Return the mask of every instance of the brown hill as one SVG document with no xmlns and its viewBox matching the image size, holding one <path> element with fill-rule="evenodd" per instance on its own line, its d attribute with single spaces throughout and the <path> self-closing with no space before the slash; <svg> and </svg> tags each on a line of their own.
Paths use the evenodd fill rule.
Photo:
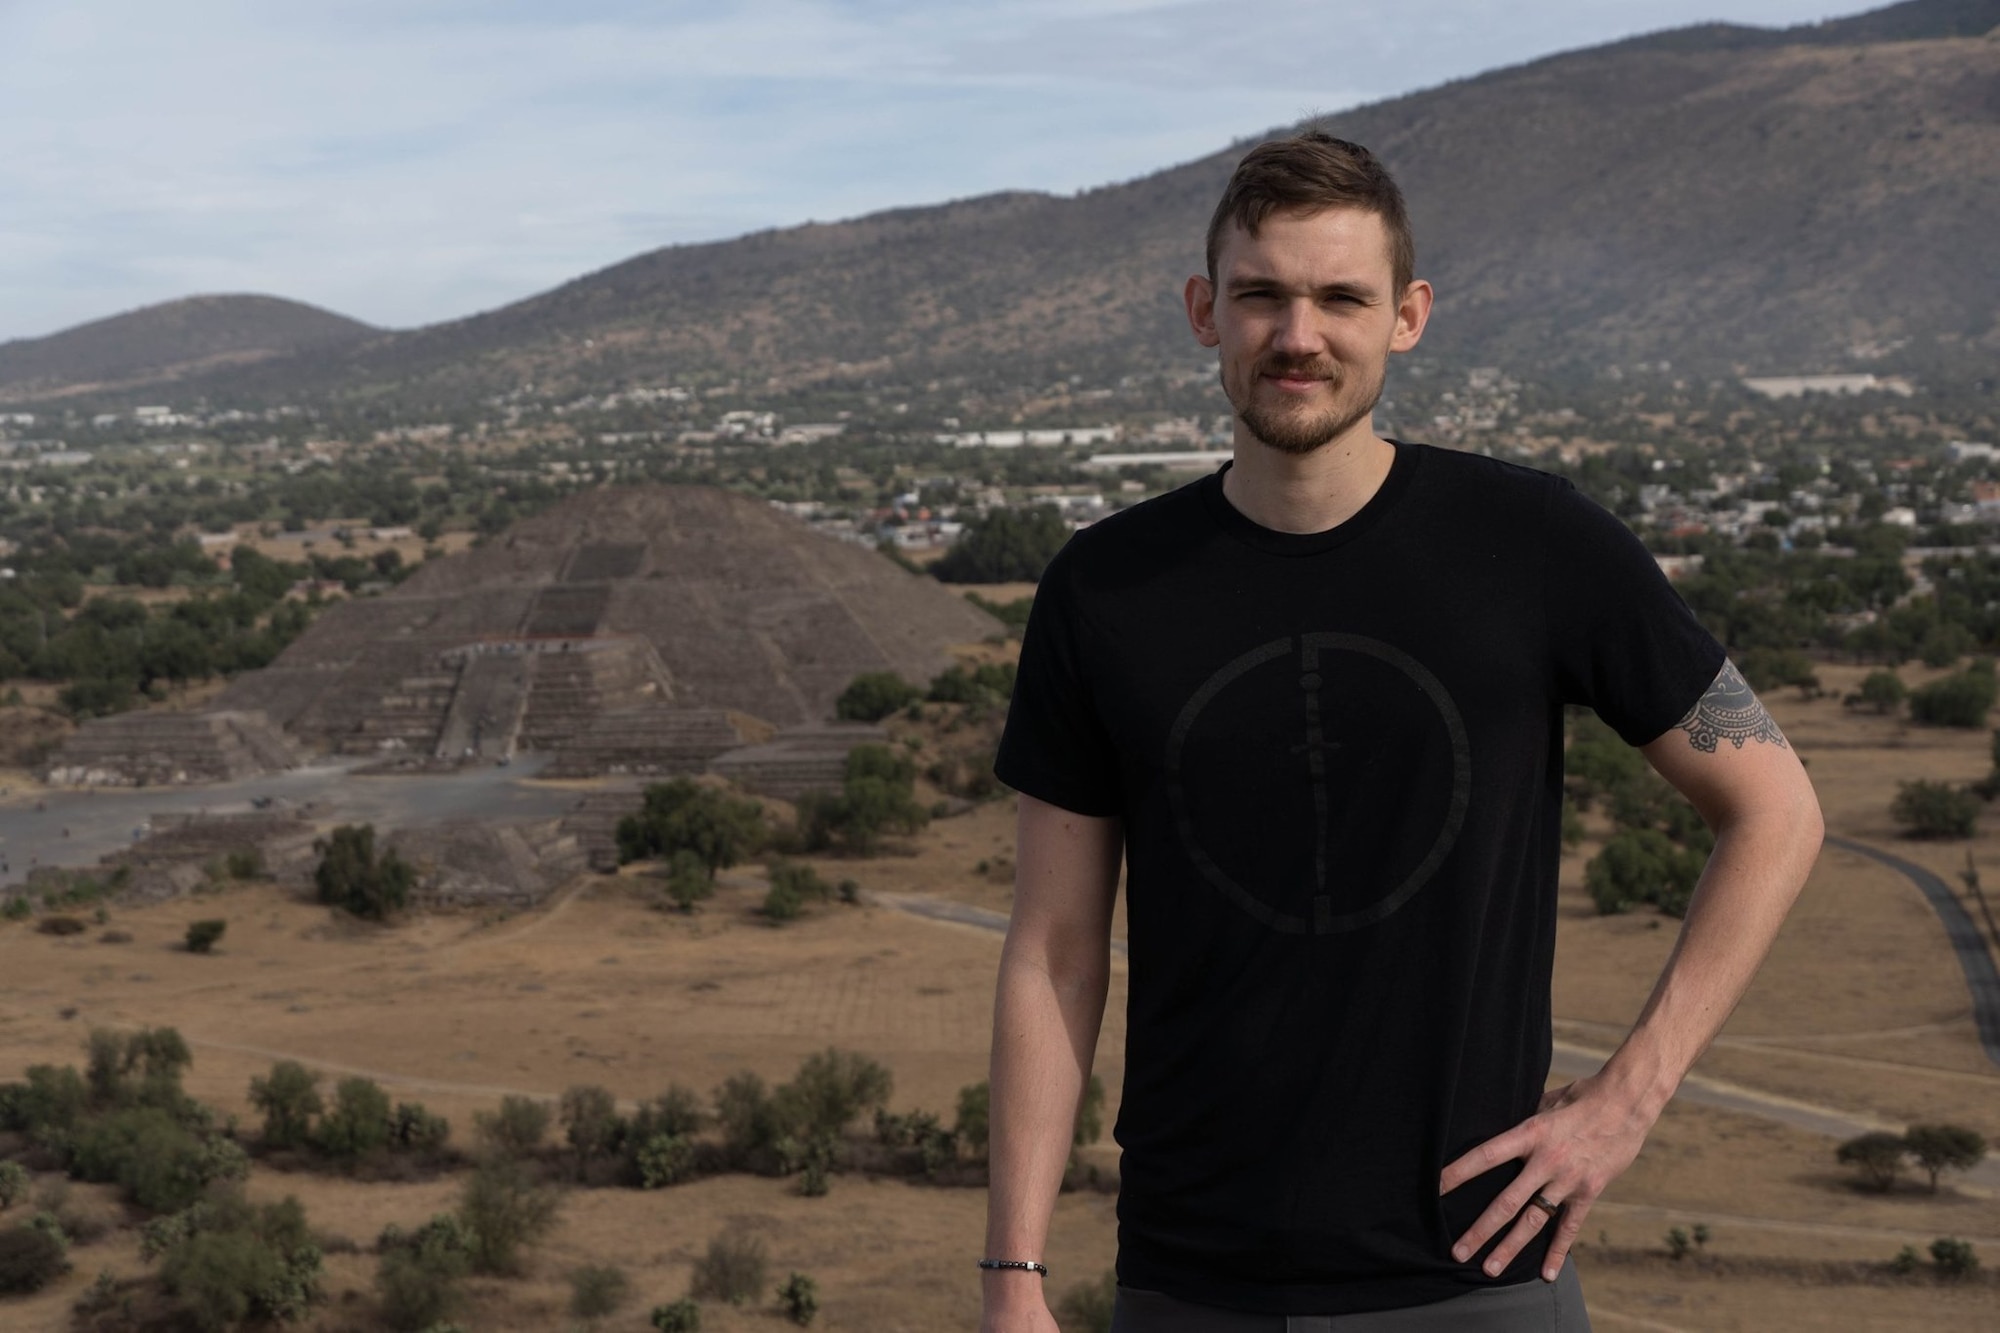
<svg viewBox="0 0 2000 1333">
<path fill-rule="evenodd" d="M 998 623 L 935 581 L 909 574 L 874 551 L 820 535 L 771 505 L 731 492 L 702 487 L 640 487 L 587 492 L 514 526 L 502 537 L 461 555 L 428 563 L 395 590 L 330 608 L 269 667 L 237 678 L 214 707 L 259 710 L 307 743 L 359 753 L 446 754 L 556 748 L 611 710 L 726 709 L 784 727 L 831 718 L 836 697 L 858 673 L 889 669 L 920 683 L 953 664 L 948 648 L 998 633 Z"/>
<path fill-rule="evenodd" d="M 0 342 L 0 397 L 17 399 L 93 389 L 136 387 L 284 354 L 357 342 L 381 332 L 370 326 L 309 305 L 262 295 L 216 295 L 191 297 L 146 307 L 42 337 Z"/>
<path fill-rule="evenodd" d="M 1378 149 L 1405 184 L 1417 221 L 1421 269 L 1441 291 L 1428 345 L 1433 355 L 1529 370 L 1663 359 L 1716 371 L 1833 369 L 1888 354 L 1876 368 L 1960 364 L 2000 347 L 1991 229 L 2000 204 L 2000 56 L 2000 0 L 1919 0 L 1837 22 L 1781 31 L 1707 25 L 1545 59 L 1334 116 L 1325 125 Z M 1177 300 L 1183 278 L 1198 266 L 1205 217 L 1246 141 L 1206 159 L 1071 198 L 1011 193 L 652 252 L 486 315 L 210 377 L 215 393 L 267 396 L 359 392 L 408 404 L 453 405 L 529 382 L 554 393 L 636 381 L 712 376 L 789 386 L 862 375 L 904 381 L 958 374 L 975 383 L 1021 385 L 1075 372 L 1090 380 L 1196 362 Z"/>
</svg>

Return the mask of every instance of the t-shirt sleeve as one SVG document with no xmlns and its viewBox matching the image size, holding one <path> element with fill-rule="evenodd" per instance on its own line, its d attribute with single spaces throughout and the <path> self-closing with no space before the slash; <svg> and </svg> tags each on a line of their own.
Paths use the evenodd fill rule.
<svg viewBox="0 0 2000 1333">
<path fill-rule="evenodd" d="M 1545 536 L 1545 597 L 1555 672 L 1562 702 L 1589 706 L 1630 745 L 1650 743 L 1683 718 L 1722 669 L 1726 651 L 1695 617 L 1641 541 L 1617 518 L 1559 478 L 1550 499 Z"/>
<path fill-rule="evenodd" d="M 1025 631 L 1013 695 L 995 760 L 995 774 L 1006 786 L 1072 812 L 1093 817 L 1121 814 L 1123 805 L 1116 754 L 1096 705 L 1087 669 L 1088 633 L 1080 617 L 1071 577 L 1072 548 L 1067 548 L 1052 561 L 1037 588 Z"/>
</svg>

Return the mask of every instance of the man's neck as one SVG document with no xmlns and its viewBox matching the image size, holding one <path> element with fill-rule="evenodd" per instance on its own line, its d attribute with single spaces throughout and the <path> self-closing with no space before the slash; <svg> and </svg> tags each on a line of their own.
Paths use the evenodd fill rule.
<svg viewBox="0 0 2000 1333">
<path fill-rule="evenodd" d="M 1260 526 L 1276 532 L 1306 534 L 1328 531 L 1356 515 L 1378 491 L 1390 473 L 1396 447 L 1373 434 L 1370 422 L 1359 423 L 1356 428 L 1307 455 L 1293 455 L 1271 448 L 1249 434 L 1239 420 L 1236 429 L 1233 464 L 1223 476 L 1223 493 L 1233 508 Z"/>
</svg>

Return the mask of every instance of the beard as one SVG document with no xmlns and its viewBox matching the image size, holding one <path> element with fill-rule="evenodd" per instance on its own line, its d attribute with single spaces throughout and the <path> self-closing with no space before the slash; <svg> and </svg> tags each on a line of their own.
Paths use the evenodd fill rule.
<svg viewBox="0 0 2000 1333">
<path fill-rule="evenodd" d="M 1222 375 L 1222 386 L 1237 415 L 1254 438 L 1277 451 L 1298 457 L 1313 453 L 1371 416 L 1385 388 L 1386 365 L 1368 382 L 1349 382 L 1340 365 L 1312 360 L 1268 359 L 1256 363 L 1248 389 L 1231 386 L 1226 369 Z M 1265 375 L 1287 372 L 1312 376 L 1328 383 L 1333 402 L 1318 410 L 1302 403 L 1279 404 L 1260 400 L 1257 392 Z"/>
</svg>

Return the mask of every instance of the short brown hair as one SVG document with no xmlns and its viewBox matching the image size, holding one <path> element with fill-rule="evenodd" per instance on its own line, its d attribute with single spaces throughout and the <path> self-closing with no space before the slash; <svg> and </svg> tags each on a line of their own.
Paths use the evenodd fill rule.
<svg viewBox="0 0 2000 1333">
<path fill-rule="evenodd" d="M 1284 208 L 1317 212 L 1332 207 L 1356 207 L 1380 216 L 1389 235 L 1393 282 L 1399 296 L 1412 280 L 1415 266 L 1415 246 L 1402 193 L 1386 169 L 1368 149 L 1317 130 L 1309 130 L 1258 145 L 1239 162 L 1211 218 L 1206 239 L 1207 274 L 1213 282 L 1226 227 L 1232 222 L 1253 238 L 1269 215 Z"/>
</svg>

